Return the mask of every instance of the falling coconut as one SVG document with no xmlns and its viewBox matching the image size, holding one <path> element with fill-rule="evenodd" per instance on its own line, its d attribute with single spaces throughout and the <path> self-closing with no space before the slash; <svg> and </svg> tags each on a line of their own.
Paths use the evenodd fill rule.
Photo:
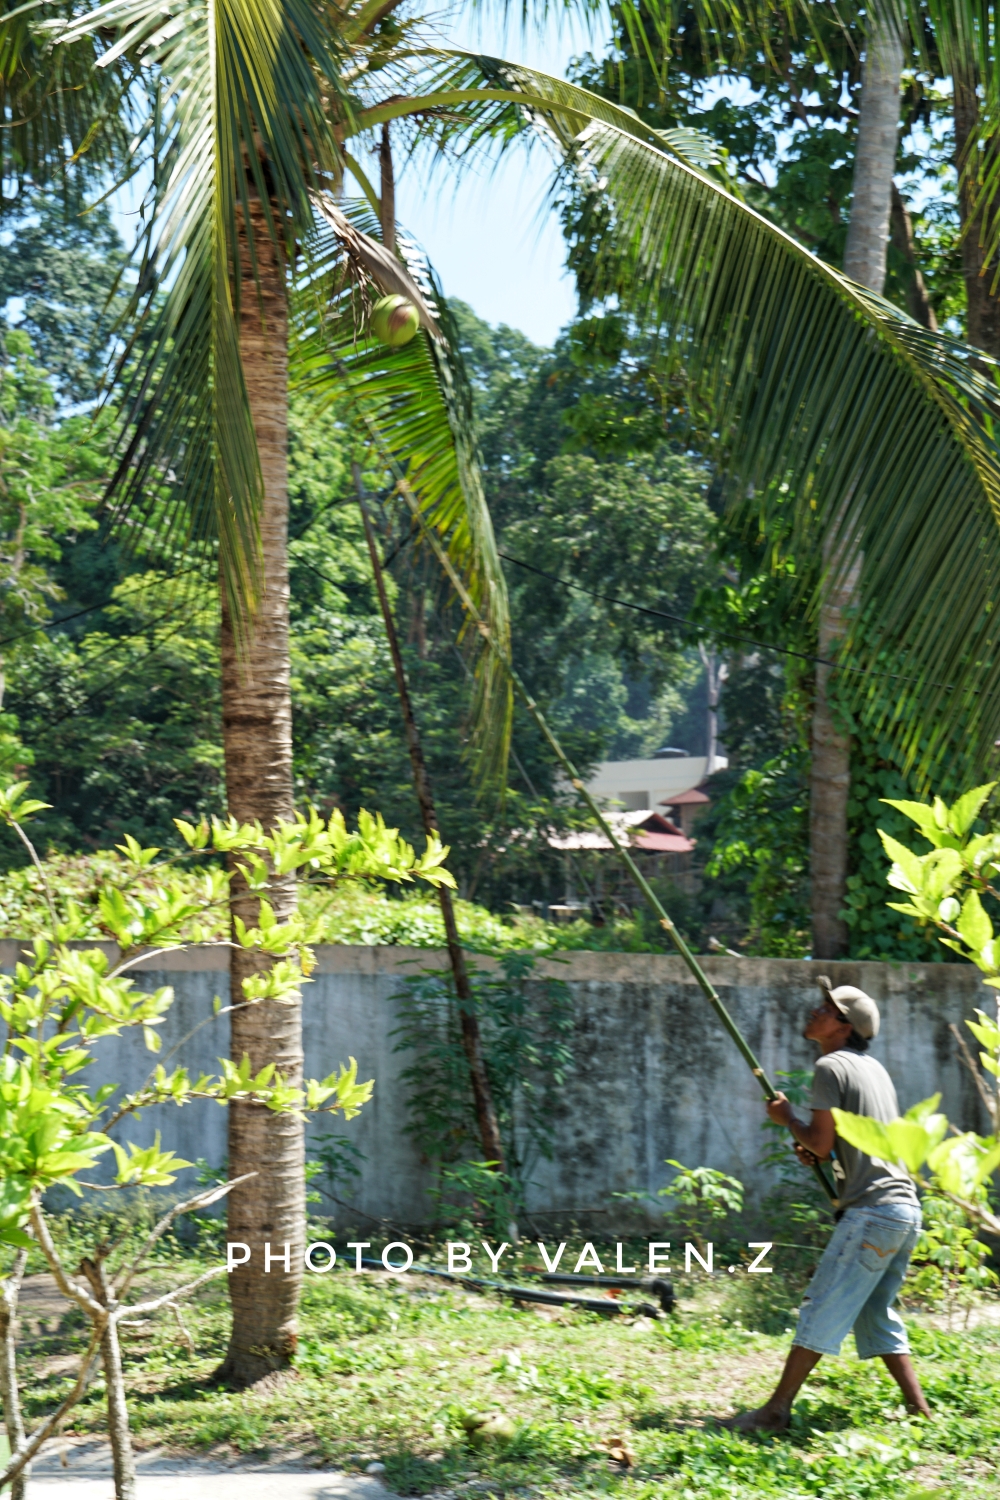
<svg viewBox="0 0 1000 1500">
<path fill-rule="evenodd" d="M 419 329 L 419 314 L 417 308 L 403 296 L 397 294 L 381 298 L 373 307 L 370 322 L 372 332 L 379 341 L 391 347 L 399 347 L 410 342 Z"/>
<path fill-rule="evenodd" d="M 499 1447 L 505 1447 L 515 1438 L 517 1429 L 511 1418 L 501 1413 L 494 1412 L 484 1416 L 475 1414 L 462 1416 L 461 1422 L 466 1431 L 469 1444 L 475 1449 L 484 1449 L 490 1442 Z"/>
</svg>

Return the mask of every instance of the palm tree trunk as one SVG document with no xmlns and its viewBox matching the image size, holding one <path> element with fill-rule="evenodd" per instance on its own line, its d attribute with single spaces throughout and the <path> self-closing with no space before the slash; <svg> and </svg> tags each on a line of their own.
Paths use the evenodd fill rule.
<svg viewBox="0 0 1000 1500">
<path fill-rule="evenodd" d="M 395 253 L 396 245 L 394 168 L 391 147 L 390 127 L 388 122 L 384 122 L 382 126 L 380 146 L 380 223 L 383 246 L 391 253 Z"/>
<path fill-rule="evenodd" d="M 897 30 L 887 19 L 885 25 L 876 24 L 869 39 L 863 77 L 850 221 L 844 263 L 845 274 L 880 294 L 885 280 L 895 161 L 897 153 L 903 45 Z M 850 785 L 850 737 L 839 724 L 829 696 L 829 668 L 817 667 L 811 733 L 810 838 L 812 957 L 832 960 L 847 955 L 848 930 L 841 916 L 845 901 L 848 860 L 847 808 Z M 824 556 L 824 567 L 833 577 L 819 615 L 819 656 L 828 657 L 842 637 L 845 613 L 857 604 L 857 568 L 846 577 L 837 577 L 839 556 L 850 551 L 849 537 L 843 547 Z"/>
<path fill-rule="evenodd" d="M 252 213 L 259 282 L 257 286 L 245 244 L 242 248 L 240 347 L 263 479 L 261 523 L 262 595 L 247 641 L 238 643 L 223 594 L 222 643 L 222 704 L 228 812 L 241 821 L 258 819 L 266 830 L 293 814 L 287 547 L 287 293 L 281 252 L 273 246 L 259 205 Z M 251 1259 L 228 1277 L 233 1316 L 230 1344 L 219 1377 L 243 1387 L 286 1364 L 294 1351 L 305 1233 L 304 1139 L 302 1123 L 291 1114 L 275 1114 L 260 1105 L 229 1105 L 229 1176 L 257 1173 L 251 1181 L 233 1190 L 228 1199 L 228 1239 L 250 1245 Z M 303 1071 L 301 1001 L 290 1003 L 261 1002 L 232 1012 L 231 1054 L 238 1062 L 246 1054 L 254 1072 L 272 1062 L 290 1086 L 300 1086 Z M 242 996 L 242 980 L 271 962 L 250 950 L 233 948 L 229 969 L 233 1004 Z M 293 877 L 273 882 L 269 898 L 279 920 L 286 920 L 295 910 L 296 895 Z M 259 906 L 234 874 L 232 910 L 250 924 L 256 923 Z M 273 1257 L 269 1272 L 265 1267 L 265 1246 Z"/>
<path fill-rule="evenodd" d="M 451 891 L 442 885 L 438 891 L 450 963 L 459 1007 L 462 1044 L 467 1060 L 481 1147 L 486 1161 L 493 1162 L 501 1173 L 505 1170 L 504 1155 L 493 1097 L 482 1051 L 481 1036 L 469 974 L 459 936 Z M 381 561 L 365 500 L 359 464 L 354 463 L 353 472 L 374 576 L 393 664 L 415 787 L 425 834 L 440 833 L 434 801 L 414 714 L 394 620 L 386 591 Z"/>
<path fill-rule="evenodd" d="M 959 176 L 959 203 L 962 238 L 963 274 L 967 297 L 967 330 L 969 342 L 992 355 L 1000 356 L 1000 289 L 993 289 L 993 267 L 986 271 L 983 239 L 991 224 L 986 222 L 987 214 L 994 222 L 998 211 L 996 205 L 975 211 L 976 185 L 963 178 L 963 169 L 967 159 L 972 133 L 978 123 L 979 105 L 974 79 L 956 76 L 953 81 L 953 105 L 955 132 L 955 163 Z"/>
<path fill-rule="evenodd" d="M 862 84 L 857 141 L 852 186 L 851 212 L 844 261 L 844 273 L 863 285 L 880 293 L 884 285 L 892 199 L 893 176 L 898 146 L 900 106 L 900 86 L 903 63 L 903 43 L 894 23 L 887 16 L 883 24 L 875 23 L 867 45 Z"/>
</svg>

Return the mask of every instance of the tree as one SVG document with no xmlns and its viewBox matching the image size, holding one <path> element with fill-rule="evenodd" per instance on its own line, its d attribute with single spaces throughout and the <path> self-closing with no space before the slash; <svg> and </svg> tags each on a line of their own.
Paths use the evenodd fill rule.
<svg viewBox="0 0 1000 1500">
<path fill-rule="evenodd" d="M 285 0 L 268 16 L 241 3 L 226 15 L 187 0 L 168 30 L 154 0 L 114 0 L 82 13 L 52 3 L 11 15 L 0 31 L 0 94 L 13 124 L 0 157 L 4 179 L 44 181 L 81 161 L 84 174 L 150 178 L 126 343 L 114 373 L 123 421 L 118 463 L 110 485 L 116 523 L 169 534 L 190 550 L 216 549 L 221 599 L 222 712 L 228 806 L 238 821 L 273 826 L 293 812 L 289 677 L 286 453 L 290 349 L 313 386 L 352 393 L 362 429 L 378 417 L 387 449 L 404 457 L 409 488 L 443 537 L 497 638 L 508 635 L 505 587 L 466 432 L 468 408 L 445 357 L 446 342 L 434 313 L 392 245 L 390 163 L 384 162 L 385 210 L 344 140 L 377 126 L 389 151 L 377 93 L 411 70 L 393 1 L 360 0 L 336 14 L 321 14 L 306 0 Z M 228 1203 L 232 1232 L 299 1243 L 304 1229 L 301 1122 L 268 1122 L 252 1107 L 230 1114 L 230 1167 L 266 1161 L 252 1192 L 238 1189 Z M 298 1273 L 261 1280 L 255 1271 L 233 1277 L 234 1330 L 224 1374 L 242 1384 L 287 1361 L 294 1347 Z M 474 682 L 475 751 L 486 782 L 504 768 L 512 693 L 491 652 L 480 651 Z M 301 1022 L 296 1007 L 265 1007 L 233 1014 L 233 1049 L 281 1065 L 293 1078 L 301 1068 Z M 408 354 L 358 346 L 356 334 L 372 287 L 404 296 L 418 309 L 423 331 Z M 347 169 L 354 174 L 377 214 L 367 235 L 332 198 Z M 233 917 L 253 920 L 257 903 L 234 872 Z M 234 988 L 266 961 L 235 949 L 230 980 Z M 425 114 L 450 101 L 430 93 L 392 115 Z M 273 893 L 279 917 L 294 909 L 294 885 L 288 878 Z"/>
<path fill-rule="evenodd" d="M 714 6 L 692 6 L 675 47 L 681 62 L 671 90 L 650 88 L 646 56 L 623 37 L 604 72 L 592 63 L 583 71 L 614 94 L 614 77 L 627 69 L 630 101 L 651 124 L 684 123 L 723 127 L 721 138 L 747 168 L 763 127 L 777 114 L 797 132 L 782 154 L 802 161 L 811 120 L 819 116 L 824 126 L 843 120 L 845 131 L 825 129 L 823 135 L 837 156 L 842 179 L 850 172 L 853 147 L 850 213 L 843 253 L 844 273 L 878 293 L 883 293 L 891 232 L 897 240 L 897 255 L 913 269 L 904 291 L 912 313 L 927 327 L 937 326 L 914 256 L 912 222 L 894 181 L 900 130 L 900 82 L 908 38 L 904 8 L 888 0 L 859 22 L 823 7 L 805 5 L 797 20 L 791 6 L 762 4 Z M 851 739 L 831 691 L 835 683 L 828 665 L 844 635 L 846 613 L 858 612 L 857 579 L 838 557 L 826 555 L 825 564 L 832 577 L 818 617 L 810 763 L 810 853 L 813 954 L 819 957 L 845 956 L 849 934 L 845 922 Z M 747 68 L 764 101 L 743 110 L 754 119 L 754 131 L 736 128 L 740 113 L 720 103 L 698 118 L 698 85 L 708 74 Z M 815 150 L 808 171 L 798 175 L 785 206 L 794 209 L 788 227 L 817 241 L 816 226 L 802 223 L 802 200 L 812 201 L 817 179 L 829 192 L 831 173 L 817 171 Z M 850 47 L 865 48 L 865 64 L 856 82 L 857 134 L 840 97 L 844 78 L 852 75 Z M 757 175 L 745 171 L 752 197 L 782 206 L 774 189 L 764 192 Z M 970 315 L 986 293 L 983 277 L 969 292 Z M 829 229 L 819 253 L 840 253 Z M 848 532 L 837 544 L 845 554 L 857 552 Z M 912 24 L 921 35 L 922 18 L 913 16 Z M 973 253 L 967 236 L 965 258 Z"/>
<path fill-rule="evenodd" d="M 0 357 L 0 640 L 0 704 L 2 708 L 9 665 L 35 636 L 38 624 L 50 618 L 52 604 L 63 596 L 48 567 L 65 539 L 92 530 L 105 453 L 100 433 L 91 432 L 89 423 L 79 419 L 57 424 L 53 422 L 54 397 L 45 372 L 33 361 L 30 340 L 24 331 L 7 332 Z M 3 756 L 9 770 L 25 753 L 11 733 L 14 723 L 9 714 L 3 716 Z"/>
<path fill-rule="evenodd" d="M 847 530 L 834 545 L 853 555 L 850 566 L 844 568 L 829 547 L 824 555 L 824 570 L 829 578 L 818 614 L 817 654 L 810 742 L 810 895 L 813 957 L 824 959 L 846 957 L 849 936 L 844 915 L 848 866 L 848 807 L 851 773 L 851 737 L 840 721 L 830 694 L 831 668 L 823 663 L 835 657 L 846 632 L 847 616 L 859 610 L 859 562 L 853 538 Z M 904 50 L 899 21 L 891 2 L 876 9 L 867 39 L 853 176 L 850 218 L 844 257 L 844 274 L 879 295 L 884 289 L 899 131 L 900 87 Z M 844 502 L 849 512 L 852 504 L 849 495 Z"/>
<path fill-rule="evenodd" d="M 118 286 L 125 252 L 105 204 L 89 209 L 74 183 L 66 200 L 51 188 L 18 197 L 8 211 L 10 241 L 0 258 L 0 309 L 13 300 L 18 310 L 3 322 L 30 338 L 35 360 L 45 369 L 61 407 L 95 402 L 109 358 L 111 330 L 125 294 Z"/>
<path fill-rule="evenodd" d="M 215 537 L 220 561 L 224 640 L 223 698 L 230 807 L 270 823 L 290 799 L 284 445 L 289 317 L 310 379 L 347 389 L 387 452 L 408 456 L 410 488 L 469 576 L 485 631 L 501 649 L 484 653 L 476 687 L 482 722 L 495 726 L 507 716 L 505 593 L 484 503 L 462 431 L 467 408 L 440 353 L 432 313 L 405 268 L 331 203 L 325 189 L 350 164 L 338 137 L 415 114 L 444 136 L 511 134 L 544 119 L 584 187 L 590 208 L 575 252 L 590 298 L 620 297 L 628 317 L 663 334 L 712 423 L 727 470 L 754 487 L 764 513 L 794 486 L 799 532 L 838 542 L 848 479 L 862 560 L 863 611 L 849 638 L 860 664 L 905 660 L 924 724 L 901 722 L 896 731 L 904 750 L 916 753 L 925 727 L 930 754 L 947 745 L 950 727 L 933 719 L 942 694 L 950 691 L 972 716 L 974 747 L 986 743 L 989 714 L 975 711 L 1000 669 L 991 645 L 986 550 L 995 533 L 987 506 L 997 470 L 982 421 L 989 391 L 959 350 L 906 323 L 813 260 L 711 179 L 712 148 L 689 132 L 656 133 L 629 112 L 539 73 L 483 58 L 430 57 L 425 87 L 370 103 L 350 96 L 330 42 L 304 0 L 284 0 L 279 29 L 243 9 L 231 28 L 195 3 L 169 36 L 151 0 L 116 0 L 61 30 L 58 46 L 97 46 L 110 81 L 122 59 L 139 69 L 117 83 L 122 111 L 131 111 L 144 80 L 157 106 L 144 116 L 158 176 L 145 276 L 136 293 L 137 328 L 122 365 L 129 439 L 117 475 L 117 515 L 139 518 L 142 499 L 182 499 L 185 534 L 193 544 Z M 234 1277 L 234 1329 L 227 1374 L 245 1381 L 286 1360 L 294 1342 L 295 1275 L 255 1286 Z M 251 1204 L 237 1194 L 233 1225 L 249 1223 L 258 1239 L 301 1234 L 301 1135 L 289 1130 L 269 1156 Z M 349 283 L 364 281 L 360 266 L 384 286 L 403 287 L 422 314 L 426 334 L 392 354 L 355 344 Z M 358 71 L 363 90 L 385 62 L 388 18 L 370 3 L 344 18 L 341 42 L 369 49 L 380 67 Z M 295 1007 L 233 1041 L 297 1066 Z M 703 301 L 701 273 L 711 265 L 719 295 Z M 930 599 L 943 626 L 931 634 L 924 628 Z M 238 1122 L 234 1143 L 256 1143 Z M 748 272 L 758 296 L 743 301 Z M 274 894 L 284 912 L 291 890 Z"/>
<path fill-rule="evenodd" d="M 478 77 L 495 88 L 504 83 L 545 120 L 574 166 L 565 190 L 574 210 L 572 256 L 584 298 L 598 310 L 614 297 L 625 315 L 658 338 L 660 378 L 683 373 L 694 420 L 712 437 L 708 448 L 739 487 L 765 535 L 771 522 L 784 524 L 791 554 L 814 556 L 829 544 L 837 561 L 833 583 L 860 561 L 862 610 L 849 626 L 852 678 L 844 695 L 871 723 L 889 731 L 903 756 L 929 765 L 949 742 L 955 754 L 988 755 L 996 717 L 973 682 L 989 673 L 990 571 L 997 538 L 990 502 L 999 472 L 988 417 L 993 388 L 976 372 L 974 351 L 921 327 L 816 259 L 727 191 L 726 184 L 689 159 L 699 144 L 648 127 L 635 116 L 568 83 L 487 58 L 447 63 L 455 93 Z M 492 95 L 478 109 L 477 128 L 512 126 L 511 107 Z M 866 675 L 905 675 L 888 699 L 872 700 Z M 813 574 L 797 587 L 814 616 L 819 600 Z M 958 538 L 967 524 L 982 550 L 982 568 Z"/>
<path fill-rule="evenodd" d="M 197 939 L 211 926 L 215 908 L 227 902 L 229 880 L 211 865 L 187 891 L 173 876 L 178 853 L 157 865 L 159 851 L 127 839 L 117 881 L 104 881 L 96 891 L 103 926 L 119 946 L 116 962 L 99 949 L 76 951 L 69 945 L 81 930 L 83 913 L 74 903 L 61 923 L 39 858 L 22 825 L 43 805 L 26 797 L 24 782 L 0 786 L 0 817 L 23 841 L 43 881 L 50 917 L 49 927 L 0 985 L 0 1010 L 7 1037 L 0 1073 L 0 1242 L 20 1247 L 11 1282 L 3 1287 L 1 1389 L 11 1456 L 0 1479 L 11 1477 L 20 1500 L 25 1465 L 85 1391 L 100 1348 L 105 1377 L 116 1500 L 134 1500 L 136 1480 L 118 1333 L 123 1304 L 144 1256 L 181 1212 L 219 1200 L 233 1183 L 173 1208 L 158 1224 L 135 1262 L 108 1276 L 109 1244 L 98 1244 L 75 1273 L 66 1270 L 53 1243 L 42 1200 L 45 1190 L 59 1183 L 82 1196 L 78 1175 L 108 1150 L 117 1158 L 116 1185 L 163 1186 L 191 1164 L 160 1148 L 159 1132 L 152 1148 L 123 1147 L 109 1132 L 146 1106 L 208 1097 L 224 1104 L 250 1100 L 274 1113 L 343 1109 L 348 1119 L 370 1098 L 372 1083 L 357 1083 L 356 1064 L 295 1087 L 270 1063 L 253 1075 L 248 1057 L 222 1061 L 221 1075 L 192 1080 L 186 1068 L 156 1065 L 138 1091 L 117 1097 L 114 1083 L 90 1092 L 78 1076 L 91 1060 L 96 1040 L 141 1025 L 148 1050 L 160 1051 L 159 1026 L 174 1000 L 169 986 L 148 994 L 136 988 L 131 970 L 137 955 Z M 305 922 L 276 923 L 268 898 L 275 871 L 310 870 L 313 879 L 423 880 L 434 886 L 453 883 L 440 842 L 431 836 L 421 857 L 379 819 L 364 814 L 353 834 L 337 812 L 327 822 L 313 813 L 265 832 L 219 819 L 194 825 L 177 820 L 188 858 L 236 851 L 245 862 L 245 877 L 260 897 L 260 927 L 236 924 L 232 937 L 239 946 L 272 954 L 272 969 L 248 978 L 232 1007 L 291 1002 L 314 965 Z M 13 1327 L 19 1285 L 32 1242 L 43 1252 L 60 1291 L 90 1319 L 93 1333 L 76 1383 L 56 1413 L 25 1435 L 18 1399 Z M 220 1265 L 182 1290 L 182 1296 L 228 1269 Z M 172 1292 L 143 1305 L 150 1312 L 173 1301 Z M 53 1034 L 39 1045 L 50 1023 Z"/>
<path fill-rule="evenodd" d="M 400 31 L 385 5 L 356 4 L 329 26 L 305 0 L 287 0 L 273 16 L 244 6 L 226 16 L 191 2 L 174 30 L 163 32 L 161 8 L 144 0 L 116 0 L 67 19 L 55 5 L 7 21 L 1 37 L 4 98 L 35 120 L 6 137 L 8 176 L 39 181 L 65 170 L 66 142 L 93 176 L 150 172 L 149 211 L 135 255 L 137 276 L 115 378 L 123 420 L 122 442 L 111 487 L 116 522 L 218 560 L 221 599 L 222 711 L 228 808 L 238 821 L 272 828 L 293 814 L 288 628 L 287 431 L 289 346 L 319 324 L 329 382 L 343 388 L 352 362 L 355 400 L 368 414 L 391 408 L 409 446 L 410 480 L 500 632 L 506 633 L 505 595 L 484 509 L 464 479 L 450 425 L 461 413 L 439 395 L 445 367 L 424 344 L 399 359 L 353 342 L 359 293 L 364 307 L 370 285 L 409 294 L 433 340 L 442 339 L 433 315 L 401 261 L 352 225 L 328 198 L 348 159 L 341 142 L 363 124 L 364 100 L 344 81 L 343 58 L 364 59 L 375 78 Z M 304 1228 L 302 1121 L 237 1106 L 230 1118 L 230 1167 L 238 1176 L 249 1159 L 260 1170 L 251 1193 L 243 1186 L 230 1199 L 230 1233 L 247 1241 L 289 1241 L 296 1266 Z M 242 1384 L 287 1361 L 293 1349 L 300 1267 L 285 1275 L 236 1274 L 231 1281 L 235 1323 L 224 1374 Z M 232 1048 L 256 1068 L 274 1062 L 294 1085 L 302 1072 L 299 1005 L 267 1003 L 232 1015 Z M 480 723 L 502 762 L 509 692 L 489 690 L 489 668 L 480 699 Z M 232 991 L 271 963 L 267 956 L 235 948 L 231 973 Z M 234 868 L 233 916 L 255 921 L 258 902 Z M 294 880 L 278 879 L 272 903 L 280 921 L 294 910 Z M 426 415 L 431 417 L 414 452 L 413 409 Z M 64 99 L 62 80 L 81 87 Z"/>
</svg>

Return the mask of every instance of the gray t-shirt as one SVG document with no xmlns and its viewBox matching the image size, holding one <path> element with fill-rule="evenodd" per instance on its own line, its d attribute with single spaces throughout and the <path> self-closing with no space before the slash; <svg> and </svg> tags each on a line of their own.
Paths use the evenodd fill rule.
<svg viewBox="0 0 1000 1500">
<path fill-rule="evenodd" d="M 840 1109 L 887 1123 L 899 1117 L 898 1101 L 892 1080 L 883 1066 L 868 1054 L 843 1048 L 819 1058 L 816 1064 L 810 1104 L 811 1109 Z M 834 1165 L 840 1208 L 846 1208 L 863 1200 L 866 1207 L 885 1202 L 916 1202 L 916 1191 L 909 1176 L 902 1168 L 870 1156 L 844 1141 L 837 1135 L 835 1139 L 836 1158 Z"/>
</svg>

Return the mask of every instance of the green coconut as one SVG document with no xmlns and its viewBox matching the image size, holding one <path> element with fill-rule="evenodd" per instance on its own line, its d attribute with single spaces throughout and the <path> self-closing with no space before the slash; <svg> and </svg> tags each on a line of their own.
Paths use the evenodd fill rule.
<svg viewBox="0 0 1000 1500">
<path fill-rule="evenodd" d="M 462 1417 L 462 1425 L 466 1431 L 469 1444 L 475 1449 L 481 1449 L 490 1444 L 505 1448 L 516 1436 L 516 1425 L 509 1417 L 501 1413 L 494 1412 L 486 1415 L 467 1415 Z"/>
<path fill-rule="evenodd" d="M 379 341 L 391 347 L 397 347 L 407 344 L 416 334 L 420 324 L 419 313 L 416 307 L 403 296 L 397 294 L 381 298 L 373 307 L 370 322 L 372 332 Z"/>
</svg>

